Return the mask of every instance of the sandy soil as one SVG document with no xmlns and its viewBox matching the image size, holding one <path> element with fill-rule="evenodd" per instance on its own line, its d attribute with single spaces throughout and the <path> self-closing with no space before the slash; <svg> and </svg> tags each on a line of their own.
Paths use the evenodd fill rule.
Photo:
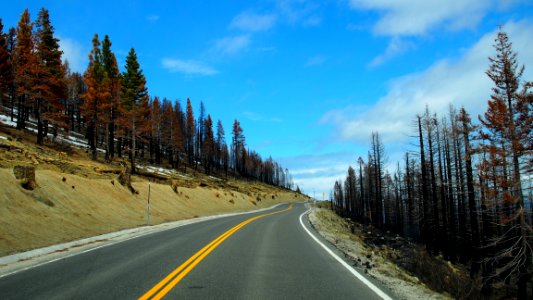
<svg viewBox="0 0 533 300">
<path fill-rule="evenodd" d="M 451 297 L 431 290 L 421 282 L 416 277 L 412 276 L 385 258 L 379 253 L 377 253 L 365 245 L 359 236 L 351 233 L 347 222 L 328 209 L 314 208 L 310 214 L 309 219 L 312 224 L 322 236 L 342 251 L 354 261 L 357 267 L 362 267 L 366 273 L 391 289 L 395 295 L 401 299 L 452 299 Z"/>
</svg>

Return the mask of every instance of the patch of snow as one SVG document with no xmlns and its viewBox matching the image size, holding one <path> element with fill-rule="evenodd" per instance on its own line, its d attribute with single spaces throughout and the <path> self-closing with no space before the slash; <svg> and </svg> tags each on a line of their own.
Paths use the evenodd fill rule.
<svg viewBox="0 0 533 300">
<path fill-rule="evenodd" d="M 4 124 L 12 127 L 16 127 L 16 122 L 12 121 L 11 120 L 9 116 L 3 115 L 0 114 L 0 122 L 4 123 Z"/>
<path fill-rule="evenodd" d="M 1 136 L 0 134 L 0 139 L 4 140 L 8 140 L 8 138 L 4 136 Z"/>
</svg>

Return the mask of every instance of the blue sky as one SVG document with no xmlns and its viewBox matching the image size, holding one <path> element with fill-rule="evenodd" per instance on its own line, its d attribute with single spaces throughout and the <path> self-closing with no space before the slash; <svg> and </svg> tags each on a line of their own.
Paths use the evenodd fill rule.
<svg viewBox="0 0 533 300">
<path fill-rule="evenodd" d="M 266 157 L 270 155 L 290 169 L 295 181 L 308 193 L 329 192 L 335 179 L 342 178 L 350 164 L 354 166 L 359 156 L 366 157 L 372 130 L 382 134 L 391 167 L 413 143 L 412 119 L 428 105 L 432 111 L 446 113 L 449 105 L 464 106 L 475 116 L 484 111 L 491 85 L 484 73 L 488 65 L 487 57 L 493 54 L 492 43 L 499 24 L 509 33 L 520 62 L 526 65 L 525 79 L 532 80 L 533 56 L 533 1 L 507 0 L 428 0 L 231 1 L 8 1 L 0 14 L 6 27 L 15 26 L 24 8 L 29 7 L 33 21 L 42 5 L 48 8 L 62 48 L 74 71 L 84 72 L 93 34 L 109 35 L 121 67 L 130 48 L 135 48 L 147 79 L 150 95 L 183 101 L 190 97 L 197 112 L 202 100 L 208 112 L 224 124 L 228 137 L 233 119 L 240 119 L 249 146 Z"/>
</svg>

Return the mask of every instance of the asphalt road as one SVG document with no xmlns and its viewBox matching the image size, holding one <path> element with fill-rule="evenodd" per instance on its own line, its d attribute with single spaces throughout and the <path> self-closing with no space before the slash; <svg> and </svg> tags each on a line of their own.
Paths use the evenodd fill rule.
<svg viewBox="0 0 533 300">
<path fill-rule="evenodd" d="M 300 215 L 307 210 L 303 203 L 292 206 L 284 205 L 269 211 L 210 220 L 147 235 L 56 261 L 0 278 L 0 299 L 137 299 L 143 296 L 150 300 L 162 296 L 167 299 L 382 299 L 329 254 L 309 236 L 300 223 Z"/>
</svg>

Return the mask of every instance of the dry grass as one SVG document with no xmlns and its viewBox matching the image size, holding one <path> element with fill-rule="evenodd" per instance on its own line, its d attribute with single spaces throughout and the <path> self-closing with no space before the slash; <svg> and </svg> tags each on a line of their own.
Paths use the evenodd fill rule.
<svg viewBox="0 0 533 300">
<path fill-rule="evenodd" d="M 6 128 L 2 128 L 0 123 L 0 133 L 12 140 L 0 140 L 0 233 L 0 256 L 128 228 L 145 225 L 148 184 L 150 184 L 151 224 L 156 224 L 183 219 L 229 212 L 252 210 L 271 206 L 279 202 L 304 201 L 303 196 L 284 190 L 259 183 L 243 182 L 236 180 L 223 180 L 197 174 L 196 178 L 190 174 L 160 182 L 151 182 L 144 177 L 132 176 L 132 186 L 138 193 L 132 193 L 118 182 L 116 173 L 107 171 L 121 167 L 118 162 L 107 164 L 86 159 L 88 155 L 83 150 L 60 147 L 68 155 L 58 158 L 56 149 L 50 145 L 46 146 L 36 146 L 27 140 L 35 138 L 20 132 L 6 134 Z M 16 165 L 29 165 L 34 165 L 36 169 L 36 181 L 38 186 L 34 191 L 25 190 L 14 176 L 12 168 Z M 275 199 L 266 198 L 256 202 L 261 193 L 275 195 Z"/>
</svg>

